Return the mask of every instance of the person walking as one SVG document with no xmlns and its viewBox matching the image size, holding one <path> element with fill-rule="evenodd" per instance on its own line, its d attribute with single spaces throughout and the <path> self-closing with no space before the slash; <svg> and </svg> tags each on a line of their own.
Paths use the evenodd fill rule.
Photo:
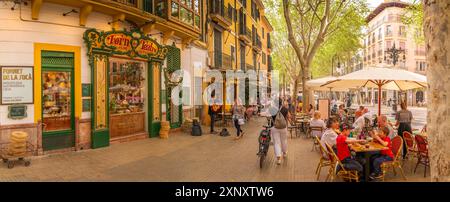
<svg viewBox="0 0 450 202">
<path fill-rule="evenodd" d="M 232 112 L 233 122 L 237 132 L 235 139 L 236 140 L 237 140 L 243 137 L 244 133 L 241 128 L 241 124 L 242 125 L 245 123 L 244 114 L 245 113 L 244 108 L 241 104 L 238 99 L 235 99 L 234 103 L 232 107 Z"/>
<path fill-rule="evenodd" d="M 412 133 L 411 123 L 413 118 L 412 112 L 408 110 L 407 111 L 407 106 L 405 102 L 402 102 L 401 105 L 401 110 L 396 113 L 396 124 L 395 124 L 398 128 L 398 135 L 402 137 L 403 139 L 403 132 L 408 131 L 406 132 Z M 402 156 L 403 154 L 403 159 L 406 159 L 407 149 L 404 142 L 403 147 L 403 151 Z"/>
<path fill-rule="evenodd" d="M 288 103 L 284 102 L 282 106 L 276 115 L 272 116 L 273 122 L 273 128 L 271 129 L 272 133 L 272 137 L 274 142 L 274 149 L 275 155 L 277 159 L 277 165 L 281 165 L 281 155 L 285 158 L 287 157 L 287 128 L 288 122 L 290 119 L 290 114 L 288 108 Z"/>
</svg>

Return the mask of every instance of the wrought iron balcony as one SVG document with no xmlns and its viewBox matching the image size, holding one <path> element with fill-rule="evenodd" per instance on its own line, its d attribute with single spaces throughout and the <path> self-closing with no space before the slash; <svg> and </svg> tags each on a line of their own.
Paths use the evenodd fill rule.
<svg viewBox="0 0 450 202">
<path fill-rule="evenodd" d="M 270 56 L 268 56 L 268 70 L 270 73 L 273 69 L 272 62 L 272 57 Z"/>
<path fill-rule="evenodd" d="M 232 25 L 232 13 L 229 13 L 228 11 L 228 7 L 225 7 L 224 5 L 224 1 L 212 0 L 210 2 L 210 10 L 209 10 L 211 17 L 212 20 L 221 26 L 225 28 L 227 28 Z"/>
<path fill-rule="evenodd" d="M 214 63 L 213 61 L 214 66 L 210 68 L 213 68 L 211 69 L 224 70 L 232 70 L 232 58 L 230 55 L 220 52 L 214 52 Z"/>
<path fill-rule="evenodd" d="M 120 3 L 128 6 L 135 7 L 137 8 L 138 6 L 138 0 L 112 0 L 112 1 Z"/>
<path fill-rule="evenodd" d="M 260 39 L 260 36 L 258 35 L 254 35 L 257 36 L 253 38 L 253 49 L 257 51 L 257 52 L 261 52 L 262 50 L 262 43 Z"/>
<path fill-rule="evenodd" d="M 252 33 L 250 29 L 246 27 L 247 26 L 241 23 L 240 25 L 239 32 L 239 37 L 240 39 L 248 44 L 251 44 L 252 42 Z"/>
</svg>

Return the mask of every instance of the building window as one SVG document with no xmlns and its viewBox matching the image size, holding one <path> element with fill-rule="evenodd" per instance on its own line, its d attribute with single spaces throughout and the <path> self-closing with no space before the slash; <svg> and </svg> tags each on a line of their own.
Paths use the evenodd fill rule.
<svg viewBox="0 0 450 202">
<path fill-rule="evenodd" d="M 392 48 L 392 42 L 390 41 L 386 41 L 386 49 L 388 49 Z"/>
<path fill-rule="evenodd" d="M 263 27 L 262 29 L 262 36 L 263 40 L 265 36 L 265 31 Z"/>
<path fill-rule="evenodd" d="M 231 62 L 232 62 L 231 66 L 233 66 L 234 62 L 236 61 L 235 52 L 235 48 L 232 44 L 230 48 L 231 56 Z"/>
<path fill-rule="evenodd" d="M 399 29 L 399 36 L 404 37 L 406 37 L 406 30 L 405 26 L 400 26 Z"/>
<path fill-rule="evenodd" d="M 386 37 L 391 37 L 392 35 L 392 26 L 391 25 L 387 25 L 386 28 Z"/>
<path fill-rule="evenodd" d="M 382 38 L 382 30 L 380 27 L 378 34 L 378 40 L 381 40 Z"/>
<path fill-rule="evenodd" d="M 187 24 L 195 27 L 199 29 L 200 29 L 201 24 L 201 20 L 200 16 L 201 10 L 200 5 L 201 7 L 201 0 L 172 0 L 171 11 L 171 16 L 175 18 L 177 18 L 181 21 Z"/>
<path fill-rule="evenodd" d="M 247 0 L 240 0 L 241 3 L 244 8 L 247 8 Z"/>
<path fill-rule="evenodd" d="M 240 53 L 241 69 L 243 71 L 245 71 L 246 63 L 246 51 L 245 46 L 246 45 L 242 44 L 240 46 Z"/>
<path fill-rule="evenodd" d="M 406 52 L 406 43 L 404 42 L 399 42 L 399 45 L 401 50 L 405 50 L 405 54 Z"/>
<path fill-rule="evenodd" d="M 221 68 L 222 66 L 222 32 L 216 29 L 214 29 L 214 67 L 217 68 Z"/>
<path fill-rule="evenodd" d="M 264 53 L 262 53 L 262 62 L 265 66 L 266 62 L 266 54 Z"/>
<path fill-rule="evenodd" d="M 416 61 L 416 71 L 420 71 L 422 72 L 426 71 L 426 66 L 427 66 L 426 62 L 422 61 Z"/>
</svg>

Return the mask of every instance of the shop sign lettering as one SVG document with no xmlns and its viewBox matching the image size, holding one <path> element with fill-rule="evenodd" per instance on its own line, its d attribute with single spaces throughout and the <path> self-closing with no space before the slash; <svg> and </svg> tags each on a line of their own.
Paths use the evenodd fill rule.
<svg viewBox="0 0 450 202">
<path fill-rule="evenodd" d="M 153 55 L 157 53 L 159 49 L 157 45 L 153 42 L 149 40 L 147 40 L 141 39 L 139 44 L 137 48 L 136 47 L 136 52 L 140 55 Z"/>
<path fill-rule="evenodd" d="M 29 104 L 33 103 L 33 67 L 0 67 L 1 77 L 1 104 Z"/>
<path fill-rule="evenodd" d="M 132 38 L 131 37 L 124 34 L 110 34 L 106 36 L 105 41 L 105 45 L 110 47 L 114 47 L 116 50 L 117 51 L 123 52 L 127 52 L 131 50 L 131 42 Z"/>
</svg>

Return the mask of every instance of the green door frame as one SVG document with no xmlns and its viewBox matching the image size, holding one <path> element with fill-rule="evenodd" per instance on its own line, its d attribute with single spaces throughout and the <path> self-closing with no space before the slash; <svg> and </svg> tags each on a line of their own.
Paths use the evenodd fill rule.
<svg viewBox="0 0 450 202">
<path fill-rule="evenodd" d="M 70 72 L 70 80 L 71 87 L 70 91 L 71 113 L 70 117 L 71 121 L 71 129 L 67 130 L 53 131 L 45 132 L 42 127 L 42 146 L 44 151 L 67 148 L 75 146 L 75 113 L 74 90 L 74 79 L 75 81 L 74 72 L 74 63 L 70 68 L 69 66 L 63 67 L 59 67 L 52 65 L 47 64 L 43 63 L 45 64 L 41 64 L 42 67 L 41 76 L 42 79 L 45 72 Z M 72 143 L 70 146 L 62 145 L 46 145 L 46 139 L 53 137 L 62 137 L 65 136 L 72 136 Z M 45 51 L 50 55 L 55 53 L 55 58 L 57 54 L 66 54 L 65 52 Z M 41 110 L 41 121 L 44 117 L 44 110 Z M 44 92 L 42 89 L 41 94 L 42 100 L 44 100 Z M 42 102 L 41 108 L 43 108 L 45 102 Z M 41 85 L 43 85 L 45 81 L 41 80 Z M 42 54 L 41 58 L 42 57 L 47 54 Z M 74 60 L 74 56 L 73 57 Z"/>
<path fill-rule="evenodd" d="M 99 148 L 106 147 L 110 145 L 109 124 L 109 96 L 108 92 L 105 92 L 106 105 L 105 109 L 106 118 L 105 116 L 106 122 L 106 126 L 102 129 L 96 129 L 96 118 L 97 116 L 95 107 L 96 106 L 96 86 L 97 84 L 95 80 L 97 73 L 95 62 L 95 57 L 104 57 L 106 64 L 106 73 L 105 71 L 106 79 L 106 85 L 105 89 L 108 90 L 109 88 L 109 66 L 110 68 L 109 60 L 110 52 L 98 50 L 96 50 L 94 55 L 92 55 L 90 59 L 91 67 L 91 80 L 92 84 L 91 93 L 92 97 L 91 102 L 91 128 L 92 132 L 91 143 L 91 147 L 94 149 Z"/>
<path fill-rule="evenodd" d="M 154 89 L 154 82 L 148 82 L 148 124 L 149 136 L 150 138 L 154 137 L 158 137 L 161 126 L 162 105 L 161 86 L 161 80 L 162 62 L 164 61 L 158 60 L 149 60 L 148 63 L 148 81 L 152 81 L 155 76 L 153 72 L 153 68 L 155 68 L 155 65 L 158 65 L 159 71 L 157 76 L 159 77 L 159 89 L 157 89 L 159 92 L 159 98 L 160 104 L 158 108 L 159 109 L 154 109 L 152 104 L 151 103 L 151 102 L 154 98 L 155 94 Z M 157 120 L 154 119 L 153 115 L 155 111 L 153 110 L 159 110 L 159 119 Z"/>
</svg>

